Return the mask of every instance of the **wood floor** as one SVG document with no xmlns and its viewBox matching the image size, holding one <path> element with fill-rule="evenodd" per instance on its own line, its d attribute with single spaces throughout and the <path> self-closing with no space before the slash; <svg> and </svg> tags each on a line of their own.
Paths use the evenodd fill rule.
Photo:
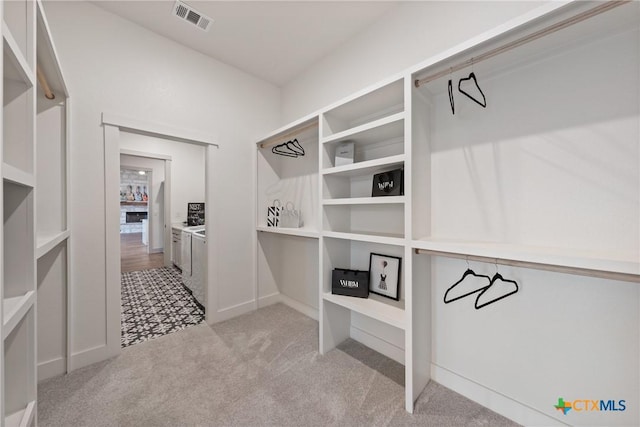
<svg viewBox="0 0 640 427">
<path fill-rule="evenodd" d="M 120 234 L 121 242 L 121 272 L 137 271 L 164 267 L 164 253 L 159 253 L 147 254 L 147 247 L 142 242 L 142 233 L 129 233 L 125 234 Z"/>
</svg>

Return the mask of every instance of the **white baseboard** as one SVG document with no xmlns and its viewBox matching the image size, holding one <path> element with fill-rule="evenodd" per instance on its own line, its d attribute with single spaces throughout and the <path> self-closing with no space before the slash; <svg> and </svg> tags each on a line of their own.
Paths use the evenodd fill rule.
<svg viewBox="0 0 640 427">
<path fill-rule="evenodd" d="M 265 296 L 259 297 L 258 302 L 258 308 L 264 307 L 278 303 L 282 301 L 281 296 L 282 295 L 278 292 Z"/>
<path fill-rule="evenodd" d="M 405 364 L 404 355 L 404 350 L 365 331 L 351 325 L 350 332 L 351 338 L 403 365 Z"/>
<path fill-rule="evenodd" d="M 543 413 L 473 381 L 467 378 L 461 376 L 447 369 L 431 363 L 431 379 L 440 384 L 490 409 L 495 412 L 520 424 L 527 426 L 559 426 L 568 425 Z"/>
<path fill-rule="evenodd" d="M 62 357 L 45 362 L 38 363 L 37 374 L 38 382 L 66 373 L 66 357 Z"/>
<path fill-rule="evenodd" d="M 255 310 L 255 301 L 251 300 L 240 304 L 219 310 L 210 317 L 206 311 L 207 323 L 212 324 L 220 322 L 251 312 Z"/>
<path fill-rule="evenodd" d="M 317 321 L 318 321 L 319 317 L 318 310 L 305 304 L 299 302 L 283 294 L 279 294 L 281 302 L 299 312 Z"/>
<path fill-rule="evenodd" d="M 71 355 L 69 370 L 70 372 L 77 369 L 105 360 L 111 357 L 107 345 L 102 345 L 96 347 L 78 352 Z"/>
<path fill-rule="evenodd" d="M 164 252 L 164 248 L 162 247 L 158 248 L 153 248 L 148 251 L 148 253 L 162 253 Z"/>
</svg>

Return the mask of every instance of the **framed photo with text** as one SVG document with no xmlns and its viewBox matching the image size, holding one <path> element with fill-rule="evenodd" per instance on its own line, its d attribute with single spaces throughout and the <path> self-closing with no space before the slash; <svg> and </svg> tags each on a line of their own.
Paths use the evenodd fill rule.
<svg viewBox="0 0 640 427">
<path fill-rule="evenodd" d="M 370 292 L 398 301 L 400 296 L 399 289 L 400 284 L 401 258 L 393 256 L 372 253 L 370 254 L 369 277 L 369 288 Z"/>
</svg>

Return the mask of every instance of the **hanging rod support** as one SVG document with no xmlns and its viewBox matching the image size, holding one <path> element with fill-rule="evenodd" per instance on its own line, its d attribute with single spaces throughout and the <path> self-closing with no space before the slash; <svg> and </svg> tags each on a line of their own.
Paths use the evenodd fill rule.
<svg viewBox="0 0 640 427">
<path fill-rule="evenodd" d="M 38 81 L 44 92 L 45 97 L 50 100 L 51 100 L 55 99 L 55 95 L 51 90 L 46 78 L 46 77 L 39 66 L 37 66 L 36 69 L 37 77 Z"/>
<path fill-rule="evenodd" d="M 495 56 L 513 49 L 580 22 L 619 6 L 631 2 L 631 0 L 617 0 L 606 2 L 579 14 L 544 28 L 533 33 L 510 42 L 457 64 L 446 69 L 423 78 L 417 79 L 414 82 L 415 87 L 419 87 L 427 83 L 468 67 Z"/>
<path fill-rule="evenodd" d="M 315 121 L 299 128 L 295 128 L 291 131 L 282 135 L 277 135 L 270 138 L 266 141 L 259 144 L 259 148 L 268 148 L 275 145 L 279 144 L 304 131 L 310 129 L 318 127 L 318 123 L 319 122 Z"/>
</svg>

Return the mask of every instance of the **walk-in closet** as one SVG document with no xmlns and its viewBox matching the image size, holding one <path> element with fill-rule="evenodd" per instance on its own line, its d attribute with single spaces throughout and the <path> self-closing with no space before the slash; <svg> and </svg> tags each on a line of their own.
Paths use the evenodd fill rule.
<svg viewBox="0 0 640 427">
<path fill-rule="evenodd" d="M 637 352 L 610 351 L 623 342 L 637 349 L 639 336 L 625 325 L 637 323 L 637 287 L 640 280 L 640 154 L 639 9 L 637 3 L 578 3 L 548 11 L 478 37 L 318 111 L 318 198 L 304 218 L 318 218 L 319 250 L 317 261 L 298 273 L 298 291 L 318 271 L 319 352 L 325 354 L 350 337 L 405 365 L 406 410 L 412 412 L 416 400 L 429 380 L 437 381 L 521 423 L 537 425 L 562 422 L 564 408 L 557 409 L 557 396 L 591 395 L 640 397 L 637 383 L 625 378 L 638 378 Z M 257 143 L 258 290 L 267 280 L 274 289 L 294 280 L 265 272 L 262 260 L 300 250 L 277 236 L 300 233 L 299 229 L 263 226 L 274 198 L 267 189 L 288 186 L 289 175 L 264 169 L 265 139 L 283 143 L 304 119 Z M 367 298 L 339 295 L 332 291 L 334 269 L 371 272 L 375 254 L 401 259 L 397 300 L 371 292 Z M 374 198 L 377 174 L 402 169 L 402 193 Z M 606 424 L 610 413 L 590 414 L 589 422 Z M 619 412 L 617 422 L 633 424 L 634 414 Z M 337 150 L 352 150 L 349 162 L 343 163 Z M 296 167 L 297 158 L 276 158 L 288 167 Z"/>
</svg>

